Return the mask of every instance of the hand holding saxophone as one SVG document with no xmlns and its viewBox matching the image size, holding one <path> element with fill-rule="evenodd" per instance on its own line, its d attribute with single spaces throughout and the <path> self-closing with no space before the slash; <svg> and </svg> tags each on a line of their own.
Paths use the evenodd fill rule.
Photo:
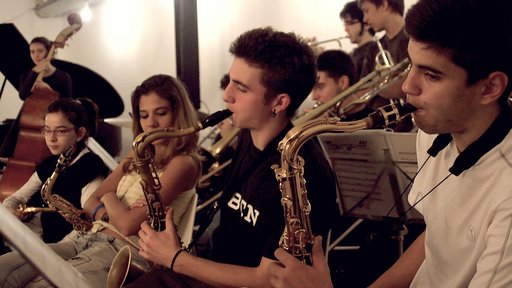
<svg viewBox="0 0 512 288">
<path fill-rule="evenodd" d="M 326 283 L 325 279 L 329 279 L 330 275 L 329 267 L 322 248 L 322 236 L 317 236 L 314 240 L 312 251 L 312 265 L 310 266 L 303 265 L 300 261 L 281 248 L 277 249 L 274 253 L 279 262 L 274 262 L 270 265 L 269 269 L 272 276 L 270 280 L 272 287 L 279 288 L 283 287 L 330 288 L 334 287 L 330 281 Z"/>
<path fill-rule="evenodd" d="M 174 268 L 176 265 L 176 258 L 174 256 L 183 249 L 181 245 L 181 241 L 177 233 L 177 229 L 172 220 L 173 218 L 173 208 L 167 209 L 165 218 L 166 228 L 161 231 L 156 231 L 150 226 L 148 222 L 143 222 L 141 225 L 141 229 L 138 234 L 140 238 L 138 242 L 140 247 L 139 254 L 147 260 L 155 264 L 170 268 L 174 258 Z"/>
</svg>

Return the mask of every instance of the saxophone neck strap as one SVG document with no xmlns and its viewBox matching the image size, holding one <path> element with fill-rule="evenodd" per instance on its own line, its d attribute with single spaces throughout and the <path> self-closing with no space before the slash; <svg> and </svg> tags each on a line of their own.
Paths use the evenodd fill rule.
<svg viewBox="0 0 512 288">
<path fill-rule="evenodd" d="M 465 150 L 461 152 L 455 160 L 453 165 L 448 170 L 456 176 L 460 175 L 464 171 L 470 168 L 484 155 L 501 142 L 507 135 L 512 127 L 512 114 L 510 109 L 504 109 L 492 123 L 488 129 L 474 142 L 469 145 Z M 434 157 L 452 141 L 452 136 L 449 134 L 439 134 L 435 139 L 431 147 L 426 151 L 430 156 Z"/>
</svg>

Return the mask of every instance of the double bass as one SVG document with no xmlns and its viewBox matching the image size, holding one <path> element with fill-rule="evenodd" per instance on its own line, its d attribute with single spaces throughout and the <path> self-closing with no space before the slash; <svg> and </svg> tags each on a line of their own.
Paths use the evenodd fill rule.
<svg viewBox="0 0 512 288">
<path fill-rule="evenodd" d="M 19 189 L 29 178 L 34 172 L 36 166 L 44 159 L 51 155 L 45 143 L 45 140 L 40 131 L 44 124 L 44 114 L 48 106 L 59 97 L 58 93 L 52 90 L 32 88 L 32 95 L 25 100 L 19 113 L 19 121 L 18 126 L 19 130 L 13 154 L 9 159 L 0 181 L 0 201 L 1 201 Z M 68 19 L 69 26 L 62 30 L 53 42 L 46 58 L 47 61 L 51 60 L 58 48 L 63 48 L 68 39 L 81 28 L 82 24 L 80 16 L 75 13 L 68 15 Z M 44 75 L 44 70 L 38 74 L 36 81 L 40 81 Z M 15 137 L 16 135 L 10 136 Z"/>
</svg>

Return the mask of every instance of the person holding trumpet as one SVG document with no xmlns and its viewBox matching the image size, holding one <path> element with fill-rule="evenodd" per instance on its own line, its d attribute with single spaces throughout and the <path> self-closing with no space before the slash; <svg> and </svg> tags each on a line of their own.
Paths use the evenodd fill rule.
<svg viewBox="0 0 512 288">
<path fill-rule="evenodd" d="M 375 70 L 375 58 L 379 50 L 374 40 L 373 42 L 373 37 L 367 28 L 363 20 L 363 13 L 358 6 L 357 1 L 352 1 L 345 4 L 339 15 L 344 25 L 344 28 L 351 42 L 357 45 L 351 53 L 356 70 L 355 73 L 356 81 Z"/>
</svg>

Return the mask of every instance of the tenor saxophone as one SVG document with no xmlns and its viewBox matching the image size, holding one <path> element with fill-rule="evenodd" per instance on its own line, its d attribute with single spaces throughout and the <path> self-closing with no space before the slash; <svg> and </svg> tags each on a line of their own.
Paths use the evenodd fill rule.
<svg viewBox="0 0 512 288">
<path fill-rule="evenodd" d="M 86 233 L 93 227 L 92 223 L 88 218 L 84 211 L 76 208 L 68 201 L 59 195 L 55 194 L 52 194 L 53 185 L 64 168 L 68 166 L 72 160 L 71 158 L 75 151 L 75 147 L 73 145 L 60 155 L 55 168 L 53 172 L 41 188 L 41 194 L 44 201 L 48 204 L 48 208 L 55 210 L 68 222 L 73 225 L 73 229 L 81 233 Z"/>
<path fill-rule="evenodd" d="M 165 228 L 165 208 L 161 202 L 159 193 L 161 185 L 153 160 L 148 150 L 149 145 L 153 142 L 160 139 L 183 137 L 198 132 L 203 129 L 214 126 L 221 122 L 232 114 L 231 110 L 226 109 L 218 111 L 191 127 L 179 130 L 168 127 L 155 130 L 137 135 L 133 142 L 132 146 L 135 156 L 133 161 L 137 171 L 141 178 L 140 182 L 148 208 L 147 212 L 150 226 L 157 231 L 163 231 Z M 137 277 L 144 273 L 143 268 L 131 264 L 131 250 L 127 245 L 118 252 L 113 261 L 107 276 L 107 288 L 122 287 L 127 277 Z"/>
<path fill-rule="evenodd" d="M 278 150 L 281 154 L 281 167 L 276 164 L 272 166 L 282 195 L 281 202 L 284 211 L 285 227 L 279 242 L 279 246 L 304 263 L 312 264 L 311 249 L 314 237 L 312 230 L 309 216 L 312 207 L 308 199 L 304 176 L 304 159 L 298 155 L 299 150 L 306 141 L 319 134 L 329 132 L 337 133 L 350 132 L 392 124 L 417 109 L 408 103 L 393 103 L 378 109 L 362 120 L 347 122 L 341 122 L 339 117 L 333 117 L 311 120 L 297 125 L 288 132 L 278 145 Z"/>
<path fill-rule="evenodd" d="M 231 110 L 225 109 L 216 112 L 191 127 L 179 130 L 168 127 L 151 131 L 146 133 L 139 134 L 134 140 L 132 146 L 135 155 L 134 164 L 141 179 L 141 184 L 148 207 L 148 215 L 150 226 L 157 231 L 161 231 L 165 229 L 165 210 L 161 203 L 159 193 L 161 186 L 155 167 L 153 164 L 153 160 L 147 150 L 148 146 L 154 141 L 165 138 L 172 138 L 183 137 L 197 132 L 208 127 L 214 126 L 221 122 L 232 114 Z"/>
</svg>

